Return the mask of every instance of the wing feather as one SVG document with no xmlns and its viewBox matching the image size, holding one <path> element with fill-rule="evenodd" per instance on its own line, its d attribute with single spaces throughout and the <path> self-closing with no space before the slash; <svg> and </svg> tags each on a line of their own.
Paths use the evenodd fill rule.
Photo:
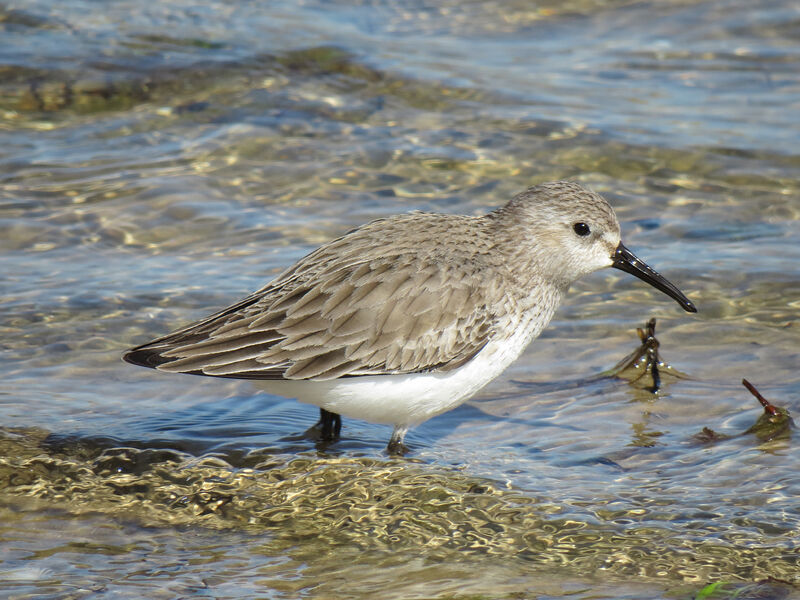
<svg viewBox="0 0 800 600">
<path fill-rule="evenodd" d="M 446 371 L 461 365 L 480 351 L 490 339 L 499 316 L 489 308 L 504 305 L 497 296 L 504 287 L 480 285 L 486 269 L 496 276 L 504 271 L 492 262 L 491 243 L 472 217 L 414 214 L 371 223 L 314 251 L 256 293 L 238 303 L 196 323 L 129 351 L 124 357 L 127 361 L 168 371 L 241 378 L 325 380 L 348 376 Z M 457 227 L 468 228 L 478 243 L 442 252 L 428 241 L 446 237 Z M 424 240 L 408 234 L 416 223 Z"/>
</svg>

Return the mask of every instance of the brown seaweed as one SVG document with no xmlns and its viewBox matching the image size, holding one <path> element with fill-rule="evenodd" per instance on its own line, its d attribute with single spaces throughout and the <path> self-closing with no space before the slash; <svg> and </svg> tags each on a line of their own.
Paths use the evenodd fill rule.
<svg viewBox="0 0 800 600">
<path fill-rule="evenodd" d="M 600 377 L 611 377 L 626 380 L 632 384 L 645 384 L 644 388 L 656 395 L 662 389 L 662 373 L 681 378 L 686 376 L 662 360 L 659 350 L 660 344 L 655 335 L 656 319 L 652 317 L 646 324 L 644 328 L 637 328 L 637 333 L 641 342 L 638 348 L 621 360 L 612 368 L 600 374 Z"/>
<path fill-rule="evenodd" d="M 796 426 L 788 410 L 770 403 L 747 379 L 742 379 L 742 384 L 748 389 L 764 408 L 763 412 L 752 426 L 736 436 L 732 436 L 716 432 L 706 426 L 700 432 L 691 437 L 697 442 L 704 444 L 710 444 L 745 435 L 754 435 L 761 443 L 790 436 L 792 430 Z"/>
<path fill-rule="evenodd" d="M 796 426 L 788 410 L 774 405 L 764 398 L 755 387 L 747 379 L 742 379 L 742 383 L 755 397 L 764 408 L 764 412 L 753 425 L 744 432 L 744 434 L 753 434 L 761 441 L 768 441 L 780 438 L 789 437 L 792 429 Z"/>
</svg>

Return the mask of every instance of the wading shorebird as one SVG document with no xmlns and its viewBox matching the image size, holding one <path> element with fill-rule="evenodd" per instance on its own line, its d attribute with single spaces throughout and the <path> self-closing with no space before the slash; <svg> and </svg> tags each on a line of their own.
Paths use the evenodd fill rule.
<svg viewBox="0 0 800 600">
<path fill-rule="evenodd" d="M 387 450 L 393 454 L 406 452 L 403 440 L 408 428 L 462 404 L 507 368 L 547 325 L 573 281 L 606 266 L 629 272 L 673 298 L 689 313 L 697 309 L 681 291 L 629 251 L 621 241 L 618 221 L 610 205 L 599 195 L 570 182 L 558 181 L 531 187 L 500 208 L 480 217 L 415 212 L 376 220 L 314 250 L 255 293 L 213 315 L 125 352 L 124 361 L 162 371 L 254 380 L 267 392 L 319 406 L 321 439 L 332 440 L 339 437 L 342 416 L 395 426 Z"/>
</svg>

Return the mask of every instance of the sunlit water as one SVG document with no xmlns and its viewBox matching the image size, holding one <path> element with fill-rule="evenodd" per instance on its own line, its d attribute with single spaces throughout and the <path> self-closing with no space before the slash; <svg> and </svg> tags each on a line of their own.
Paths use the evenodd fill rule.
<svg viewBox="0 0 800 600">
<path fill-rule="evenodd" d="M 709 583 L 723 582 L 746 598 L 800 598 L 800 481 L 796 431 L 767 441 L 746 432 L 763 411 L 739 382 L 746 376 L 774 403 L 800 415 L 800 12 L 793 2 L 443 2 L 345 3 L 33 2 L 0 5 L 0 274 L 3 308 L 0 320 L 0 593 L 12 597 L 229 598 L 690 598 Z M 695 317 L 629 275 L 605 271 L 578 283 L 542 338 L 477 399 L 410 432 L 411 456 L 392 460 L 383 453 L 390 429 L 346 419 L 342 441 L 322 451 L 300 434 L 315 421 L 317 409 L 255 392 L 249 383 L 160 374 L 121 363 L 120 352 L 241 298 L 311 249 L 374 217 L 417 209 L 480 214 L 533 183 L 562 178 L 576 180 L 608 196 L 619 214 L 626 244 L 679 285 L 700 307 Z M 666 377 L 659 395 L 623 381 L 593 378 L 638 346 L 635 329 L 655 315 L 663 358 L 689 378 Z M 713 442 L 698 435 L 705 426 L 728 438 Z"/>
</svg>

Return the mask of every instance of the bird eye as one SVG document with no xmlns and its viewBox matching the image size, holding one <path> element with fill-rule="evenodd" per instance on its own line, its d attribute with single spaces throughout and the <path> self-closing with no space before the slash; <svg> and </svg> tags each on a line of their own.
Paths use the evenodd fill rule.
<svg viewBox="0 0 800 600">
<path fill-rule="evenodd" d="M 587 224 L 582 222 L 578 222 L 573 225 L 573 229 L 576 234 L 582 237 L 584 237 L 590 234 L 590 228 Z"/>
</svg>

